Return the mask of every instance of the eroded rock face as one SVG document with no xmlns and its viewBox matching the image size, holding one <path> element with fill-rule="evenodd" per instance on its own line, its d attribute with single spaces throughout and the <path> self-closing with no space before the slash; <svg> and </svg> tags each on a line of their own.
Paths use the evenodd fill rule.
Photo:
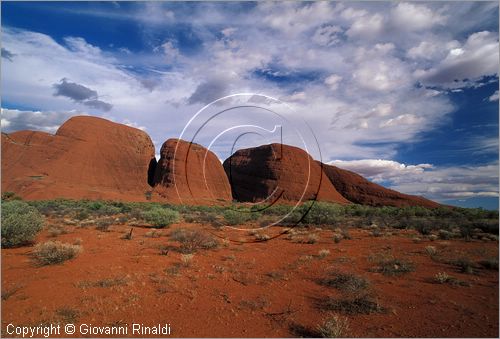
<svg viewBox="0 0 500 339">
<path fill-rule="evenodd" d="M 60 197 L 78 199 L 108 199 L 130 201 L 139 201 L 146 200 L 145 193 L 152 189 L 148 184 L 148 169 L 152 164 L 155 152 L 151 139 L 146 133 L 140 130 L 100 118 L 88 116 L 75 116 L 66 121 L 58 130 L 55 135 L 34 131 L 20 131 L 8 134 L 2 134 L 2 192 L 11 191 L 26 199 L 52 199 Z"/>
<path fill-rule="evenodd" d="M 163 144 L 160 154 L 160 159 L 157 164 L 154 176 L 154 193 L 167 201 L 174 202 L 180 202 L 190 204 L 214 204 L 232 201 L 231 189 L 221 163 L 215 154 L 204 147 L 196 144 L 177 139 L 169 139 Z"/>
<path fill-rule="evenodd" d="M 384 187 L 380 185 L 376 184 L 353 172 L 339 168 L 335 166 L 323 164 L 323 169 L 325 173 L 337 190 L 341 194 L 352 202 L 364 205 L 379 206 L 393 206 L 397 207 L 416 206 L 420 206 L 430 208 L 434 208 L 442 205 L 422 197 L 404 194 Z"/>
<path fill-rule="evenodd" d="M 278 144 L 271 144 L 253 148 L 238 150 L 224 162 L 224 168 L 231 184 L 234 199 L 243 202 L 258 202 L 266 200 L 270 203 L 274 201 L 279 202 L 288 202 L 305 201 L 314 199 L 345 204 L 350 202 L 339 194 L 323 173 L 319 164 L 313 160 L 311 156 L 301 149 L 293 146 Z"/>
</svg>

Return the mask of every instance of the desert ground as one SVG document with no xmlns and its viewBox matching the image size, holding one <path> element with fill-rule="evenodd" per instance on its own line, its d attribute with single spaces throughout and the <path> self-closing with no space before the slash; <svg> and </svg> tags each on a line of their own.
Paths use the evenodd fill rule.
<svg viewBox="0 0 500 339">
<path fill-rule="evenodd" d="M 2 249 L 2 332 L 5 337 L 7 325 L 32 326 L 43 324 L 83 324 L 114 328 L 137 322 L 149 326 L 169 323 L 172 337 L 316 337 L 320 336 L 361 337 L 498 337 L 498 237 L 475 228 L 463 237 L 452 226 L 448 231 L 391 227 L 391 221 L 367 217 L 338 219 L 334 223 L 271 227 L 264 230 L 251 230 L 263 224 L 262 220 L 232 220 L 231 224 L 249 229 L 244 231 L 213 223 L 218 217 L 206 211 L 182 209 L 177 220 L 162 228 L 144 222 L 136 212 L 94 214 L 85 210 L 40 203 L 36 207 L 44 214 L 44 227 L 29 245 Z M 66 258 L 43 257 L 39 245 L 54 241 L 58 244 L 66 244 L 76 251 Z M 94 337 L 107 336 L 96 334 L 81 334 L 77 331 L 73 336 Z M 140 336 L 129 331 L 128 337 Z"/>
</svg>

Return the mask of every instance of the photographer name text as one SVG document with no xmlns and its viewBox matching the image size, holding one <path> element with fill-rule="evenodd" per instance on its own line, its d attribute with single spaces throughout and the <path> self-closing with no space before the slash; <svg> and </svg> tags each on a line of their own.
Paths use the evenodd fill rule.
<svg viewBox="0 0 500 339">
<path fill-rule="evenodd" d="M 55 325 L 23 326 L 17 326 L 11 323 L 6 326 L 6 332 L 10 335 L 16 335 L 24 338 L 57 337 L 65 334 L 70 335 L 79 334 L 85 336 L 91 335 L 100 336 L 122 336 L 130 334 L 135 335 L 158 335 L 171 336 L 171 328 L 170 324 L 159 324 L 152 326 L 148 326 L 141 323 L 124 324 L 109 326 L 97 326 L 90 324 L 81 324 L 77 326 L 73 324 L 60 325 L 60 324 Z"/>
</svg>

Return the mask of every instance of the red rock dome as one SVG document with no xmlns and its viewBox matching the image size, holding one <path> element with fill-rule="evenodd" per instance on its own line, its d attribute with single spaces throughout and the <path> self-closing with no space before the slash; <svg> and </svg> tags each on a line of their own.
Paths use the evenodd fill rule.
<svg viewBox="0 0 500 339">
<path fill-rule="evenodd" d="M 178 139 L 169 139 L 163 145 L 161 149 L 160 159 L 157 164 L 154 176 L 154 193 L 168 201 L 192 204 L 213 204 L 232 201 L 231 189 L 223 168 L 220 161 L 215 154 L 204 147 L 197 144 Z"/>
<path fill-rule="evenodd" d="M 303 201 L 314 199 L 345 204 L 350 202 L 336 190 L 322 171 L 320 165 L 312 159 L 310 155 L 300 148 L 279 144 L 272 144 L 251 148 L 238 150 L 224 162 L 224 168 L 231 184 L 234 199 L 244 202 L 258 202 L 266 199 L 276 201 L 277 203 Z"/>
<path fill-rule="evenodd" d="M 150 138 L 146 133 L 140 130 L 100 118 L 88 116 L 75 116 L 66 121 L 58 130 L 55 135 L 34 131 L 20 131 L 9 134 L 2 133 L 2 192 L 11 191 L 26 199 L 52 199 L 60 197 L 79 199 L 109 199 L 131 201 L 145 200 L 145 193 L 152 188 L 148 184 L 148 168 L 154 164 L 154 147 Z"/>
<path fill-rule="evenodd" d="M 419 196 L 407 195 L 371 182 L 360 175 L 353 172 L 330 165 L 323 164 L 323 169 L 326 175 L 337 190 L 346 198 L 355 203 L 374 206 L 393 206 L 397 207 L 416 206 L 432 208 L 442 206 L 437 203 Z"/>
</svg>

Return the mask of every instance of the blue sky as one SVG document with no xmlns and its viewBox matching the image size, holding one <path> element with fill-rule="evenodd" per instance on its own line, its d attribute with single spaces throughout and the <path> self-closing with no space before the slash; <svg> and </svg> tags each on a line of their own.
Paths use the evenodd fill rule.
<svg viewBox="0 0 500 339">
<path fill-rule="evenodd" d="M 52 133 L 71 115 L 91 114 L 143 129 L 151 136 L 158 152 L 165 139 L 179 136 L 192 116 L 204 106 L 221 97 L 238 93 L 262 93 L 287 104 L 283 113 L 289 121 L 306 121 L 317 139 L 322 160 L 359 173 L 376 182 L 406 193 L 422 195 L 444 203 L 470 207 L 498 208 L 498 54 L 498 2 L 293 2 L 271 3 L 237 2 L 233 3 L 157 2 L 2 2 L 2 132 L 35 128 Z M 247 107 L 210 123 L 196 141 L 208 146 L 220 131 L 232 124 L 261 125 L 268 130 L 282 123 L 262 112 Z M 214 142 L 213 149 L 222 160 L 229 155 L 232 134 Z M 252 146 L 273 141 L 276 136 L 269 134 L 269 141 L 262 137 L 248 138 L 239 146 Z M 284 133 L 284 142 L 300 146 L 298 139 Z M 212 113 L 237 101 L 218 102 Z M 237 103 L 256 102 L 254 96 Z M 277 109 L 278 102 L 267 102 L 270 108 Z M 316 159 L 320 154 L 310 151 Z"/>
</svg>

